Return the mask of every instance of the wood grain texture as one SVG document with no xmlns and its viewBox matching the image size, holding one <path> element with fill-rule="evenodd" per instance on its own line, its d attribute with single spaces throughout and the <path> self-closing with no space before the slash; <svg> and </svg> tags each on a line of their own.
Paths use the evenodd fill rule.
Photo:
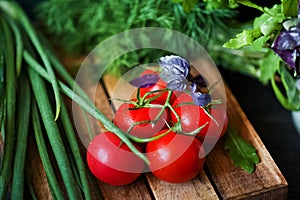
<svg viewBox="0 0 300 200">
<path fill-rule="evenodd" d="M 117 186 L 119 187 L 109 185 L 99 182 L 99 186 L 103 195 L 104 199 L 111 200 L 115 199 L 118 200 L 151 200 L 151 195 L 148 190 L 143 180 L 143 177 L 141 176 L 134 182 L 128 185 L 122 186 Z"/>
<path fill-rule="evenodd" d="M 219 199 L 204 171 L 205 170 L 202 170 L 199 175 L 190 181 L 185 183 L 177 184 L 165 182 L 157 178 L 150 173 L 147 173 L 147 179 L 154 195 L 155 199 L 160 199 L 162 200 L 167 199 L 178 200 L 187 199 L 191 200 L 195 199 L 208 200 L 214 200 Z"/>
<path fill-rule="evenodd" d="M 228 107 L 229 123 L 230 127 L 237 131 L 240 135 L 243 138 L 252 144 L 257 150 L 258 155 L 260 159 L 260 163 L 256 165 L 255 173 L 249 174 L 240 168 L 235 166 L 233 162 L 229 157 L 228 152 L 224 150 L 224 139 L 220 140 L 209 155 L 206 162 L 210 173 L 223 199 L 287 199 L 287 183 L 285 179 L 278 168 L 264 145 L 256 132 L 229 89 L 226 89 Z"/>
<path fill-rule="evenodd" d="M 28 140 L 26 160 L 26 167 L 25 165 L 26 176 L 28 183 L 32 185 L 33 187 L 34 192 L 38 200 L 39 199 L 51 200 L 53 199 L 51 193 L 46 174 L 36 146 L 32 138 L 29 138 Z"/>
</svg>

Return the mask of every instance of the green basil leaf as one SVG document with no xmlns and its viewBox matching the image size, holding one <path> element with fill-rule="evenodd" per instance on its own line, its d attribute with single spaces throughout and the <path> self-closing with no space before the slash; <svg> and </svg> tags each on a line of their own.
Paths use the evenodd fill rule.
<svg viewBox="0 0 300 200">
<path fill-rule="evenodd" d="M 227 137 L 225 143 L 225 149 L 229 150 L 230 156 L 233 161 L 234 161 L 235 165 L 240 167 L 249 173 L 253 173 L 255 169 L 256 165 L 260 160 L 256 152 L 256 150 L 254 146 L 239 136 L 237 132 L 231 129 L 228 129 L 227 133 Z"/>
</svg>

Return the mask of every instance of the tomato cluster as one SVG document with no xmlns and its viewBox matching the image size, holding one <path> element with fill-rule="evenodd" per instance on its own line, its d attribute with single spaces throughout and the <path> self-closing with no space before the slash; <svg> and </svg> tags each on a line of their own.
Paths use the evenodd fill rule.
<svg viewBox="0 0 300 200">
<path fill-rule="evenodd" d="M 98 179 L 108 184 L 115 185 L 125 185 L 130 183 L 137 179 L 140 174 L 148 170 L 161 180 L 173 183 L 180 183 L 188 181 L 195 177 L 202 170 L 205 160 L 206 153 L 203 141 L 207 138 L 210 140 L 218 140 L 226 131 L 228 122 L 226 112 L 224 116 L 217 106 L 200 106 L 194 103 L 191 95 L 185 92 L 180 92 L 167 89 L 166 84 L 163 80 L 159 79 L 156 83 L 144 87 L 138 88 L 137 96 L 129 101 L 122 104 L 116 111 L 113 123 L 123 131 L 128 134 L 129 139 L 132 139 L 137 149 L 146 155 L 150 163 L 148 166 L 144 164 L 144 161 L 130 150 L 116 135 L 110 132 L 101 133 L 92 140 L 88 148 L 87 155 L 87 161 L 91 171 Z M 149 73 L 157 73 L 148 70 L 142 74 Z M 223 122 L 223 126 L 220 128 L 218 122 Z"/>
</svg>

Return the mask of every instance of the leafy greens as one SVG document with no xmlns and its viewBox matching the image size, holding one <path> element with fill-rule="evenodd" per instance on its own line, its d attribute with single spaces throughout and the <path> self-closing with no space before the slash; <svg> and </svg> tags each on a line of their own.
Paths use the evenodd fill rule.
<svg viewBox="0 0 300 200">
<path fill-rule="evenodd" d="M 234 162 L 236 166 L 240 167 L 249 173 L 250 173 L 254 172 L 256 163 L 259 163 L 259 158 L 256 152 L 256 149 L 249 143 L 240 137 L 237 132 L 231 129 L 228 129 L 227 133 L 227 137 L 225 143 L 225 149 L 229 150 L 230 154 L 230 156 Z"/>
<path fill-rule="evenodd" d="M 257 77 L 261 82 L 266 84 L 270 81 L 276 97 L 283 107 L 289 110 L 300 110 L 300 104 L 299 91 L 296 86 L 296 76 L 300 77 L 299 55 L 298 42 L 300 33 L 298 13 L 298 0 L 281 0 L 281 4 L 276 4 L 269 8 L 259 6 L 247 0 L 232 0 L 231 2 L 245 5 L 246 6 L 260 10 L 262 14 L 254 19 L 252 29 L 245 30 L 241 33 L 237 34 L 235 38 L 231 39 L 222 46 L 233 49 L 251 49 L 254 51 L 261 52 L 263 56 L 262 56 L 257 64 L 257 67 L 259 71 L 259 76 Z M 280 89 L 275 80 L 275 76 L 279 76 L 284 89 Z"/>
<path fill-rule="evenodd" d="M 228 31 L 226 19 L 231 19 L 236 15 L 235 11 L 224 6 L 208 10 L 205 7 L 209 4 L 193 0 L 178 0 L 174 1 L 168 0 L 150 0 L 146 1 L 138 0 L 106 1 L 88 0 L 84 1 L 76 0 L 69 1 L 59 0 L 51 0 L 40 3 L 36 8 L 36 18 L 47 34 L 51 35 L 52 42 L 67 53 L 78 54 L 88 54 L 94 47 L 107 38 L 123 31 L 139 27 L 161 27 L 179 31 L 184 33 L 199 42 L 206 48 L 210 48 L 221 47 L 221 44 L 225 42 L 223 34 L 227 34 Z M 159 57 L 166 54 L 166 52 L 143 49 L 126 54 L 112 64 L 109 70 L 117 75 L 121 70 L 125 71 L 129 67 L 155 60 Z M 182 8 L 182 4 L 187 5 Z"/>
</svg>

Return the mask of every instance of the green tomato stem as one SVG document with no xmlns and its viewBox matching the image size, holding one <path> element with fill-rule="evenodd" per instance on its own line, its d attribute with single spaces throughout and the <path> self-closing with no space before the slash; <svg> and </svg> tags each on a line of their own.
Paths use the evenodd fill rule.
<svg viewBox="0 0 300 200">
<path fill-rule="evenodd" d="M 130 135 L 128 135 L 129 138 L 136 142 L 141 143 L 145 143 L 157 140 L 161 138 L 166 135 L 172 131 L 173 130 L 169 129 L 163 133 L 156 136 L 155 136 L 148 138 L 141 138 Z"/>
</svg>

